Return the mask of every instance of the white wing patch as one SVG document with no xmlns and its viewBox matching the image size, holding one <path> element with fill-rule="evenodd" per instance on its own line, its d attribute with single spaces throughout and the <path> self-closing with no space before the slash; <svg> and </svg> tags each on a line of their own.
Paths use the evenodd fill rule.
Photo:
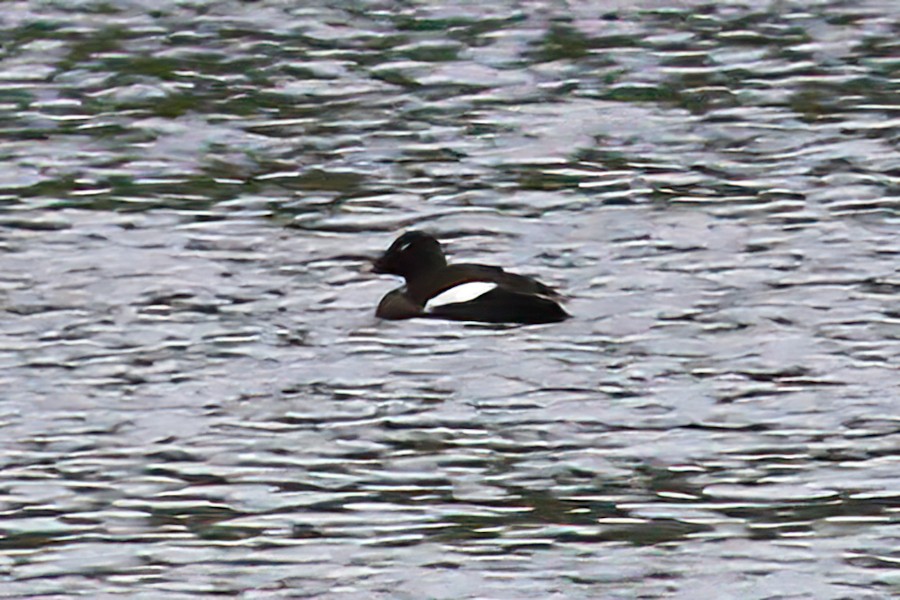
<svg viewBox="0 0 900 600">
<path fill-rule="evenodd" d="M 438 307 L 446 305 L 467 302 L 475 299 L 485 294 L 498 287 L 498 284 L 492 282 L 476 281 L 459 284 L 444 291 L 427 301 L 424 308 L 424 312 L 430 312 Z"/>
</svg>

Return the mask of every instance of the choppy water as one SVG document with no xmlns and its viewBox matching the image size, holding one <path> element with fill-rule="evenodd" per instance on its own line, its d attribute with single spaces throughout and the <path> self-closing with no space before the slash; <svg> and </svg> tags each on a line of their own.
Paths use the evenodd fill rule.
<svg viewBox="0 0 900 600">
<path fill-rule="evenodd" d="M 217 595 L 259 598 L 695 598 L 874 599 L 900 594 L 900 303 L 899 4 L 872 2 L 497 2 L 438 4 L 403 2 L 4 2 L 0 28 L 0 597 L 191 598 Z M 453 258 L 506 265 L 564 289 L 575 318 L 559 325 L 515 328 L 433 322 L 376 322 L 373 307 L 396 282 L 366 274 L 367 262 L 407 226 L 428 227 L 441 236 Z"/>
</svg>

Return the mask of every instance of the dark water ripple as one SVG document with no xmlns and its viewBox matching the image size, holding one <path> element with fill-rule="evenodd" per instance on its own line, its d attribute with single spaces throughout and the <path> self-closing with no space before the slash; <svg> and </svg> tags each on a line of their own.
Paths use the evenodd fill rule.
<svg viewBox="0 0 900 600">
<path fill-rule="evenodd" d="M 214 595 L 335 598 L 887 598 L 899 588 L 897 459 L 900 344 L 898 202 L 898 9 L 892 2 L 850 3 L 502 2 L 462 5 L 241 2 L 132 4 L 6 2 L 0 24 L 0 411 L 0 597 L 204 597 Z M 554 326 L 518 327 L 449 323 L 377 322 L 371 313 L 379 297 L 397 284 L 367 274 L 368 260 L 412 225 L 437 230 L 455 260 L 488 261 L 533 274 L 565 291 L 574 319 Z"/>
</svg>

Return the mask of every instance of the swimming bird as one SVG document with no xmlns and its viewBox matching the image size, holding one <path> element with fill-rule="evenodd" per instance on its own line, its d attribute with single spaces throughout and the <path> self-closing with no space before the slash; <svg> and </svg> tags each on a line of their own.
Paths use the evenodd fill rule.
<svg viewBox="0 0 900 600">
<path fill-rule="evenodd" d="M 467 321 L 532 324 L 558 322 L 571 317 L 558 303 L 560 296 L 555 290 L 530 277 L 506 272 L 500 267 L 477 264 L 448 264 L 439 240 L 427 233 L 413 230 L 404 233 L 394 241 L 384 254 L 373 262 L 373 273 L 402 276 L 406 285 L 390 292 L 380 301 L 375 316 L 385 319 L 395 320 L 419 317 Z"/>
</svg>

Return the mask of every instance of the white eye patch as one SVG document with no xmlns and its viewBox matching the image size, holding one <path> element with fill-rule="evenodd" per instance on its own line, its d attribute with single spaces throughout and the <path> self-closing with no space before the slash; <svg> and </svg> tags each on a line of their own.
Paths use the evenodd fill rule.
<svg viewBox="0 0 900 600">
<path fill-rule="evenodd" d="M 467 302 L 475 299 L 485 294 L 498 287 L 498 284 L 491 282 L 476 281 L 459 284 L 444 291 L 427 301 L 424 307 L 424 312 L 430 312 L 438 307 L 446 305 Z"/>
</svg>

